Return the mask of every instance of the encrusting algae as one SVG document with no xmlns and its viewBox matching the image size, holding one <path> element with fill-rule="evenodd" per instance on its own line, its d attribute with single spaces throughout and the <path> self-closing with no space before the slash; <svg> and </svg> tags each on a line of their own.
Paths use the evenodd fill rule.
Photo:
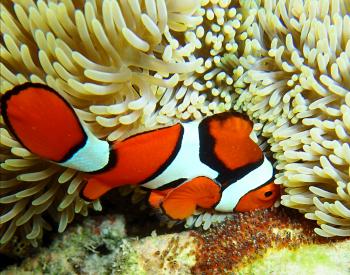
<svg viewBox="0 0 350 275">
<path fill-rule="evenodd" d="M 96 136 L 111 141 L 124 138 L 133 133 L 170 124 L 178 120 L 195 119 L 232 109 L 246 112 L 255 122 L 255 134 L 268 143 L 276 160 L 277 182 L 286 188 L 281 203 L 304 213 L 306 218 L 316 220 L 320 226 L 314 230 L 325 237 L 350 235 L 350 44 L 350 3 L 345 0 L 325 1 L 307 0 L 253 1 L 208 0 L 176 1 L 155 0 L 123 1 L 101 0 L 91 1 L 5 1 L 0 4 L 1 43 L 0 88 L 1 95 L 16 85 L 29 81 L 47 84 L 56 90 L 73 105 L 80 118 L 85 121 Z M 8 243 L 15 234 L 25 237 L 35 246 L 45 230 L 52 228 L 44 217 L 48 213 L 58 222 L 58 231 L 62 232 L 77 214 L 88 215 L 88 208 L 101 209 L 100 201 L 86 202 L 78 195 L 84 184 L 81 174 L 71 169 L 65 169 L 37 158 L 25 149 L 10 135 L 1 118 L 0 141 L 1 151 L 0 214 L 0 245 Z M 188 225 L 209 227 L 216 215 L 207 213 L 188 219 Z"/>
</svg>

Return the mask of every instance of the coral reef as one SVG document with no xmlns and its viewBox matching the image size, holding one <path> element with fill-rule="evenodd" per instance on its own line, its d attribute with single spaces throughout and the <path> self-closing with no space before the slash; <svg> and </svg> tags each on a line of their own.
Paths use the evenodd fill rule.
<svg viewBox="0 0 350 275">
<path fill-rule="evenodd" d="M 130 249 L 126 242 L 123 239 L 125 236 L 124 220 L 122 216 L 118 215 L 87 219 L 87 221 L 68 230 L 66 234 L 62 236 L 51 245 L 49 249 L 43 249 L 43 251 L 31 259 L 23 262 L 21 269 L 38 273 L 56 273 L 65 274 L 69 273 L 73 274 L 82 272 L 87 273 L 91 272 L 96 274 L 100 272 L 105 273 L 113 269 L 119 269 L 120 267 L 112 265 L 117 254 L 120 261 L 123 255 L 129 255 Z M 12 272 L 18 272 L 20 271 L 13 267 Z M 130 255 L 127 261 L 132 261 Z M 51 263 L 46 266 L 46 261 Z"/>
<path fill-rule="evenodd" d="M 255 130 L 260 139 L 265 139 L 270 146 L 276 160 L 277 182 L 286 188 L 281 204 L 300 210 L 309 219 L 317 220 L 319 227 L 314 230 L 325 237 L 350 235 L 350 92 L 349 74 L 350 68 L 350 3 L 345 0 L 322 1 L 318 0 L 216 0 L 158 1 L 150 0 L 124 1 L 100 0 L 78 1 L 65 0 L 13 1 L 5 0 L 0 3 L 0 18 L 1 32 L 0 95 L 17 84 L 28 81 L 44 83 L 54 88 L 73 105 L 79 116 L 99 138 L 110 140 L 121 139 L 137 131 L 166 125 L 176 120 L 194 119 L 231 109 L 245 111 L 256 122 Z M 62 232 L 77 214 L 88 215 L 88 208 L 101 209 L 99 201 L 91 203 L 82 200 L 78 194 L 85 182 L 79 172 L 57 166 L 39 159 L 21 146 L 8 131 L 0 117 L 0 158 L 1 162 L 0 203 L 0 245 L 6 244 L 16 235 L 37 245 L 45 229 L 52 229 L 46 218 L 47 213 L 58 223 L 58 231 Z M 209 227 L 214 216 L 208 213 L 190 218 L 188 225 Z"/>
<path fill-rule="evenodd" d="M 11 266 L 2 273 L 5 274 L 20 273 L 25 271 L 29 271 L 37 273 L 60 274 L 148 274 L 149 271 L 174 270 L 188 269 L 195 263 L 194 242 L 193 237 L 190 237 L 188 233 L 184 233 L 177 236 L 173 235 L 165 235 L 154 238 L 150 237 L 140 240 L 133 238 L 126 238 L 125 223 L 123 216 L 119 215 L 110 215 L 106 216 L 91 217 L 81 224 L 70 227 L 64 234 L 55 239 L 51 245 L 47 248 L 41 248 L 37 254 L 33 257 L 27 257 L 20 266 Z"/>
<path fill-rule="evenodd" d="M 26 258 L 22 264 L 9 267 L 1 273 L 7 275 L 28 272 L 56 274 L 196 274 L 294 274 L 298 270 L 303 274 L 317 274 L 319 270 L 328 271 L 332 274 L 347 274 L 350 261 L 349 255 L 350 247 L 350 242 L 349 238 L 330 241 L 317 235 L 313 231 L 313 222 L 306 220 L 294 210 L 287 210 L 280 208 L 276 210 L 265 210 L 235 215 L 221 224 L 214 225 L 207 231 L 192 231 L 157 236 L 154 232 L 151 236 L 140 239 L 126 237 L 125 226 L 123 217 L 119 215 L 112 215 L 92 217 L 79 224 L 70 227 L 61 235 L 56 238 L 49 247 L 40 249 L 36 255 Z"/>
<path fill-rule="evenodd" d="M 223 223 L 214 226 L 207 231 L 200 232 L 194 231 L 193 235 L 200 239 L 201 243 L 200 247 L 197 251 L 197 264 L 191 269 L 195 273 L 205 270 L 217 270 L 219 274 L 234 270 L 237 272 L 243 268 L 247 268 L 256 261 L 263 261 L 264 257 L 270 253 L 274 253 L 282 249 L 290 250 L 288 254 L 305 245 L 316 244 L 324 244 L 329 243 L 328 239 L 320 237 L 313 232 L 314 223 L 305 219 L 299 214 L 292 210 L 281 207 L 276 209 L 255 211 L 247 213 L 241 213 L 233 215 Z M 279 269 L 279 265 L 271 265 L 272 269 Z M 288 256 L 284 259 L 288 262 Z"/>
<path fill-rule="evenodd" d="M 334 244 L 320 245 L 310 245 L 302 246 L 294 250 L 284 249 L 276 251 L 268 251 L 262 258 L 247 266 L 239 270 L 236 274 L 263 274 L 267 271 L 271 274 L 279 274 L 283 275 L 292 274 L 326 274 L 343 275 L 349 272 L 349 259 L 347 255 L 350 250 L 350 243 L 348 240 L 347 242 Z"/>
</svg>

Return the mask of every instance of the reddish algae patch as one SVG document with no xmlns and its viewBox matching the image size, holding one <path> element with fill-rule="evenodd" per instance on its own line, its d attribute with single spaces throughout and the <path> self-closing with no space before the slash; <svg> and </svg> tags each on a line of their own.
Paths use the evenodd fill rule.
<svg viewBox="0 0 350 275">
<path fill-rule="evenodd" d="M 197 260 L 196 264 L 192 269 L 192 273 L 197 274 L 220 274 L 237 271 L 241 267 L 255 260 L 264 255 L 268 248 L 274 248 L 278 249 L 285 248 L 294 249 L 304 244 L 318 244 L 332 242 L 342 239 L 338 238 L 327 239 L 316 235 L 313 230 L 315 226 L 314 222 L 306 219 L 294 210 L 278 207 L 280 208 L 241 213 L 235 213 L 231 218 L 220 224 L 212 226 L 208 231 L 193 231 L 192 235 L 196 237 L 200 240 L 200 246 L 196 253 Z"/>
</svg>

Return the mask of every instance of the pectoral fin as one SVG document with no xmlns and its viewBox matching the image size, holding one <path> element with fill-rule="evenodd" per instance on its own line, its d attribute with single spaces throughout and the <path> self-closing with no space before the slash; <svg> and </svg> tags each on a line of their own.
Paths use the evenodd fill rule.
<svg viewBox="0 0 350 275">
<path fill-rule="evenodd" d="M 161 204 L 169 193 L 175 189 L 176 188 L 168 188 L 170 189 L 162 190 L 155 190 L 151 191 L 150 195 L 148 200 L 151 206 L 155 208 L 160 208 Z"/>
<path fill-rule="evenodd" d="M 220 187 L 217 183 L 210 179 L 206 177 L 196 177 L 190 181 L 186 182 L 168 193 L 161 204 L 161 206 L 164 211 L 166 215 L 173 219 L 184 219 L 188 217 L 193 214 L 197 206 L 204 208 L 209 208 L 214 206 L 219 200 L 221 196 Z"/>
</svg>

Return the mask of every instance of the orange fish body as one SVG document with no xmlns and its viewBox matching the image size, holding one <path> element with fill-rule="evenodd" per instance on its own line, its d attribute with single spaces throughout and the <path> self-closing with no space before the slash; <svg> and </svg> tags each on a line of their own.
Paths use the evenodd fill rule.
<svg viewBox="0 0 350 275">
<path fill-rule="evenodd" d="M 166 163 L 171 162 L 176 152 L 176 148 L 179 143 L 182 129 L 180 123 L 173 126 L 136 135 L 121 141 L 114 142 L 111 146 L 110 156 L 111 160 L 110 165 L 101 171 L 87 175 L 89 181 L 83 192 L 84 196 L 91 200 L 97 199 L 106 192 L 113 188 L 124 185 L 133 185 L 145 183 L 155 177 L 156 173 L 166 168 Z"/>
<path fill-rule="evenodd" d="M 172 126 L 138 134 L 121 141 L 110 144 L 95 137 L 84 123 L 80 121 L 73 109 L 56 91 L 42 84 L 25 83 L 7 92 L 1 99 L 1 112 L 5 122 L 16 138 L 30 151 L 53 162 L 85 172 L 87 183 L 83 190 L 83 196 L 91 200 L 97 199 L 110 190 L 123 185 L 141 185 L 152 190 L 149 199 L 151 205 L 161 209 L 172 219 L 182 219 L 192 215 L 196 207 L 213 208 L 221 212 L 242 211 L 269 207 L 276 201 L 280 189 L 273 183 L 273 166 L 260 149 L 249 137 L 252 130 L 252 122 L 242 114 L 228 112 L 211 116 L 202 120 L 176 124 Z"/>
</svg>

